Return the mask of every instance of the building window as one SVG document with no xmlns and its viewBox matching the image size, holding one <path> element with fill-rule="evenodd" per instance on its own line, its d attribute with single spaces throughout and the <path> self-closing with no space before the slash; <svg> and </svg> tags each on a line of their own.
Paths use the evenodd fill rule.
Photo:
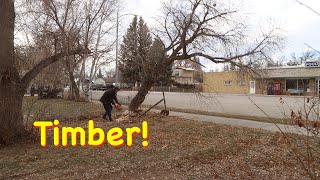
<svg viewBox="0 0 320 180">
<path fill-rule="evenodd" d="M 301 90 L 306 91 L 307 92 L 310 87 L 310 83 L 309 79 L 301 79 L 299 80 L 298 81 L 298 89 Z"/>
<path fill-rule="evenodd" d="M 310 83 L 309 79 L 286 79 L 286 91 L 287 91 L 291 93 L 303 93 L 304 91 L 308 91 L 308 90 L 310 87 Z"/>
<path fill-rule="evenodd" d="M 286 90 L 289 91 L 292 89 L 293 90 L 297 90 L 297 79 L 287 79 L 286 82 Z"/>
<path fill-rule="evenodd" d="M 224 81 L 224 85 L 226 86 L 230 86 L 231 85 L 231 81 Z"/>
<path fill-rule="evenodd" d="M 175 74 L 173 75 L 178 76 L 180 75 L 179 72 L 180 71 L 175 71 Z"/>
<path fill-rule="evenodd" d="M 237 83 L 238 86 L 243 86 L 244 85 L 244 81 L 242 80 L 238 80 Z"/>
</svg>

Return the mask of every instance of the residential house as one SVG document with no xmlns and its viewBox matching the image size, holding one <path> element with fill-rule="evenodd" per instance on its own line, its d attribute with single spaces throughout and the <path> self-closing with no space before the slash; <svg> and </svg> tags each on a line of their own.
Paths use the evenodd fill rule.
<svg viewBox="0 0 320 180">
<path fill-rule="evenodd" d="M 186 59 L 188 60 L 176 61 L 173 66 L 172 77 L 173 80 L 181 84 L 197 84 L 202 83 L 203 79 L 203 72 L 199 63 L 199 60 L 193 59 L 194 60 Z"/>
<path fill-rule="evenodd" d="M 181 84 L 194 84 L 195 82 L 195 80 L 194 75 L 196 70 L 191 68 L 180 67 L 176 67 L 173 69 L 172 78 L 173 80 Z"/>
<path fill-rule="evenodd" d="M 115 81 L 115 78 L 97 78 L 94 82 L 95 85 L 105 86 L 114 85 Z"/>
</svg>

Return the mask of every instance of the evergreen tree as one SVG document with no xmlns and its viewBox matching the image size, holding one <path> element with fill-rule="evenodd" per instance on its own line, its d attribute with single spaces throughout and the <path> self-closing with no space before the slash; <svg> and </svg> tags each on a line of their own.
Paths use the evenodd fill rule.
<svg viewBox="0 0 320 180">
<path fill-rule="evenodd" d="M 130 84 L 139 83 L 143 83 L 143 81 L 150 80 L 154 81 L 156 85 L 160 86 L 161 85 L 165 86 L 170 84 L 172 71 L 172 66 L 169 66 L 163 69 L 163 62 L 166 57 L 165 46 L 160 39 L 157 38 L 152 41 L 152 37 L 150 32 L 144 20 L 140 17 L 138 22 L 135 16 L 128 29 L 126 34 L 123 39 L 123 43 L 120 50 L 120 64 L 119 69 L 121 72 L 123 77 L 123 81 Z"/>
<path fill-rule="evenodd" d="M 102 72 L 100 68 L 99 71 L 97 75 L 97 78 L 103 78 Z"/>
<path fill-rule="evenodd" d="M 121 71 L 124 82 L 133 84 L 136 82 L 141 82 L 146 75 L 144 66 L 143 65 L 147 60 L 147 54 L 149 50 L 152 43 L 152 38 L 149 29 L 144 21 L 140 16 L 139 23 L 136 16 L 135 16 L 127 31 L 126 35 L 124 36 L 123 41 L 120 48 L 120 57 L 119 70 Z"/>
<path fill-rule="evenodd" d="M 139 72 L 140 80 L 143 80 L 143 78 L 149 75 L 150 77 L 150 75 L 147 71 L 151 68 L 148 66 L 144 66 L 147 65 L 149 60 L 148 57 L 147 58 L 152 42 L 152 38 L 149 30 L 146 24 L 142 18 L 140 16 L 138 28 L 137 30 L 138 34 L 138 51 L 139 59 L 138 57 L 139 65 Z"/>
<path fill-rule="evenodd" d="M 120 47 L 119 69 L 121 71 L 122 79 L 125 82 L 130 83 L 134 83 L 138 80 L 138 76 L 137 71 L 138 73 L 137 66 L 137 52 L 136 47 L 138 46 L 137 35 L 137 16 L 135 16 L 132 21 L 127 31 L 125 36 L 123 38 L 123 42 Z"/>
<path fill-rule="evenodd" d="M 172 65 L 168 66 L 162 70 L 163 69 L 158 67 L 162 67 L 163 64 L 166 57 L 165 46 L 160 39 L 156 38 L 153 42 L 151 46 L 148 54 L 149 64 L 149 69 L 148 67 L 149 72 L 149 76 L 151 76 L 155 81 L 155 85 L 158 86 L 166 86 L 171 84 L 172 69 Z M 159 69 L 158 70 L 157 72 L 151 71 L 155 69 Z"/>
</svg>

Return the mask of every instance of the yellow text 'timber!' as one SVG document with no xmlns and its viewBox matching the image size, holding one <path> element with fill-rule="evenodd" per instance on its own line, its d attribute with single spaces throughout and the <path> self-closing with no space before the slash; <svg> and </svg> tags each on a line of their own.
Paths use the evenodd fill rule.
<svg viewBox="0 0 320 180">
<path fill-rule="evenodd" d="M 119 147 L 125 144 L 123 137 L 124 137 L 124 132 L 121 128 L 117 127 L 112 128 L 106 133 L 100 128 L 95 128 L 93 120 L 88 120 L 88 133 L 81 127 L 60 127 L 60 123 L 58 120 L 54 120 L 54 122 L 48 121 L 38 121 L 34 122 L 34 128 L 40 128 L 40 136 L 41 146 L 46 147 L 47 145 L 47 129 L 53 128 L 53 133 L 54 139 L 53 145 L 59 148 L 61 144 L 64 148 L 68 146 L 68 136 L 71 135 L 71 143 L 73 147 L 77 147 L 78 143 L 77 137 L 79 137 L 80 144 L 83 148 L 87 145 L 97 147 L 103 146 L 106 141 L 113 147 Z M 134 134 L 140 134 L 144 140 L 141 145 L 145 148 L 147 148 L 149 144 L 148 141 L 148 124 L 146 120 L 142 124 L 142 129 L 136 127 L 126 128 L 126 138 L 127 146 L 132 147 L 133 145 L 133 138 Z"/>
</svg>

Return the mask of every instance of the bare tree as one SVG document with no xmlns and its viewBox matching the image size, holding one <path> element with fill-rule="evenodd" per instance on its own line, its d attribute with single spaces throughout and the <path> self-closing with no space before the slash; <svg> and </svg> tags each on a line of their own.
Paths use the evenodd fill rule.
<svg viewBox="0 0 320 180">
<path fill-rule="evenodd" d="M 31 46 L 16 46 L 15 49 L 16 66 L 18 69 L 19 74 L 22 75 L 31 70 L 34 65 L 35 65 L 44 58 L 50 56 L 51 52 L 46 52 L 46 49 L 44 45 L 43 47 L 44 38 L 43 40 L 42 38 L 40 43 L 35 42 L 35 45 Z M 31 82 L 38 86 L 36 87 L 40 87 L 44 85 L 52 85 L 53 89 L 59 89 L 63 88 L 63 84 L 67 81 L 67 77 L 60 73 L 65 70 L 65 65 L 60 61 L 56 63 L 51 65 L 38 74 L 36 78 Z M 58 68 L 61 71 L 57 71 Z"/>
<path fill-rule="evenodd" d="M 15 16 L 14 1 L 10 0 L 4 0 L 0 2 L 0 40 L 1 38 L 0 47 L 0 122 L 2 126 L 0 129 L 0 143 L 7 143 L 14 139 L 18 139 L 24 136 L 26 132 L 23 122 L 22 109 L 22 100 L 25 93 L 26 89 L 32 80 L 34 78 L 45 68 L 51 64 L 56 62 L 62 57 L 82 53 L 88 53 L 88 51 L 79 46 L 75 46 L 66 51 L 62 51 L 45 58 L 40 61 L 22 77 L 20 77 L 15 63 L 14 50 L 14 28 Z"/>
<path fill-rule="evenodd" d="M 284 65 L 286 61 L 287 61 L 285 56 L 281 56 L 277 58 L 276 59 L 278 60 L 274 60 L 272 59 L 267 62 L 266 67 L 280 67 Z"/>
<path fill-rule="evenodd" d="M 24 0 L 18 1 L 4 0 L 0 2 L 0 37 L 1 39 L 0 48 L 0 122 L 2 126 L 0 129 L 0 143 L 6 143 L 24 136 L 26 133 L 24 126 L 22 112 L 22 100 L 27 88 L 33 79 L 44 69 L 50 65 L 61 60 L 65 60 L 66 64 L 70 63 L 70 75 L 74 75 L 72 69 L 77 68 L 76 61 L 81 57 L 88 57 L 91 49 L 98 58 L 102 57 L 99 51 L 106 48 L 95 48 L 96 43 L 92 43 L 96 38 L 97 30 L 99 26 L 87 25 L 94 22 L 92 19 L 101 19 L 103 17 L 109 17 L 110 9 L 104 8 L 107 3 L 109 7 L 117 8 L 117 6 L 112 6 L 111 2 L 117 2 L 117 0 L 89 1 L 75 1 L 71 0 L 63 1 L 48 0 L 42 1 L 34 1 Z M 33 62 L 29 69 L 25 69 L 23 73 L 19 74 L 17 63 L 14 53 L 15 7 L 15 3 L 18 4 L 19 9 L 18 20 L 18 30 L 24 31 L 28 43 L 33 44 L 32 36 L 36 34 L 41 34 L 45 35 L 47 39 L 51 38 L 53 43 L 48 45 L 45 57 L 40 58 Z M 87 3 L 94 7 L 93 13 L 83 13 L 82 10 Z M 88 37 L 82 38 L 85 33 Z M 101 30 L 100 37 L 104 34 Z M 106 27 L 101 25 L 101 29 Z"/>
<path fill-rule="evenodd" d="M 40 50 L 48 52 L 47 56 L 63 51 L 67 52 L 73 47 L 80 46 L 80 38 L 81 24 L 82 17 L 79 10 L 78 12 L 75 7 L 77 7 L 80 5 L 80 1 L 75 2 L 70 0 L 64 1 L 47 0 L 45 1 L 18 1 L 26 5 L 23 8 L 19 7 L 18 26 L 24 26 L 24 30 L 25 29 L 31 33 L 27 34 L 27 35 L 31 34 L 31 39 L 35 39 L 40 34 L 46 42 L 51 42 L 47 44 L 40 46 Z M 79 58 L 75 56 L 69 56 L 61 58 L 62 62 L 65 68 L 63 70 L 69 78 L 70 83 L 72 84 L 72 88 L 75 93 L 71 93 L 76 95 L 76 99 L 79 99 L 79 89 L 75 81 L 75 70 L 79 65 Z M 21 18 L 25 23 L 21 25 Z M 34 46 L 32 43 L 30 46 Z M 32 24 L 29 19 L 33 22 Z"/>
<path fill-rule="evenodd" d="M 86 12 L 86 16 L 85 29 L 83 33 L 84 39 L 84 43 L 92 49 L 93 54 L 90 58 L 84 56 L 81 70 L 82 78 L 82 84 L 83 86 L 85 77 L 84 75 L 85 71 L 85 67 L 90 67 L 89 74 L 89 78 L 88 76 L 89 82 L 87 88 L 81 88 L 85 91 L 86 95 L 90 89 L 93 80 L 96 75 L 99 68 L 100 67 L 112 61 L 112 59 L 105 56 L 112 50 L 113 42 L 109 42 L 107 36 L 113 28 L 115 24 L 113 21 L 113 16 L 118 8 L 118 4 L 117 0 L 101 0 L 103 1 L 89 0 L 85 6 Z M 91 59 L 91 66 L 86 66 L 86 61 Z"/>
<path fill-rule="evenodd" d="M 298 56 L 294 53 L 295 52 L 291 53 L 291 57 L 292 59 L 289 63 L 288 61 L 288 65 L 296 65 L 301 64 L 307 61 L 307 60 L 311 60 L 316 57 L 316 53 L 312 51 L 307 51 L 303 52 L 300 56 Z"/>
<path fill-rule="evenodd" d="M 77 101 L 80 97 L 80 93 L 83 89 L 87 95 L 91 85 L 90 83 L 85 87 L 86 72 L 89 68 L 89 81 L 91 83 L 99 67 L 109 62 L 105 58 L 107 53 L 111 50 L 113 43 L 109 41 L 106 37 L 115 24 L 112 21 L 112 16 L 118 7 L 117 0 L 100 0 L 78 1 L 69 0 L 65 1 L 53 0 L 48 0 L 44 1 L 31 1 L 26 12 L 29 12 L 29 16 L 33 17 L 34 21 L 39 23 L 35 26 L 31 27 L 35 33 L 38 33 L 36 29 L 42 29 L 54 40 L 55 48 L 54 46 L 55 51 L 63 49 L 67 50 L 71 47 L 81 44 L 92 51 L 91 55 L 84 54 L 83 56 L 70 56 L 64 58 L 66 72 L 69 78 L 71 84 L 72 94 L 75 94 L 75 98 Z M 91 61 L 91 66 L 87 63 Z"/>
<path fill-rule="evenodd" d="M 185 1 L 177 0 L 172 0 L 163 4 L 164 17 L 159 20 L 159 31 L 156 33 L 166 45 L 165 49 L 168 55 L 163 64 L 159 65 L 155 70 L 160 72 L 174 61 L 179 60 L 190 59 L 194 57 L 201 57 L 218 64 L 223 63 L 229 63 L 234 66 L 243 69 L 252 69 L 257 66 L 269 57 L 270 52 L 280 47 L 283 40 L 283 38 L 274 27 L 268 32 L 261 31 L 261 37 L 251 37 L 251 39 L 245 34 L 246 27 L 242 20 L 238 18 L 240 14 L 240 10 L 236 8 L 237 6 L 233 4 L 227 4 L 223 1 L 211 0 L 189 0 Z M 129 109 L 133 111 L 137 109 L 145 99 L 145 96 L 154 83 L 153 79 L 149 78 L 144 80 L 137 94 L 131 102 Z"/>
</svg>

